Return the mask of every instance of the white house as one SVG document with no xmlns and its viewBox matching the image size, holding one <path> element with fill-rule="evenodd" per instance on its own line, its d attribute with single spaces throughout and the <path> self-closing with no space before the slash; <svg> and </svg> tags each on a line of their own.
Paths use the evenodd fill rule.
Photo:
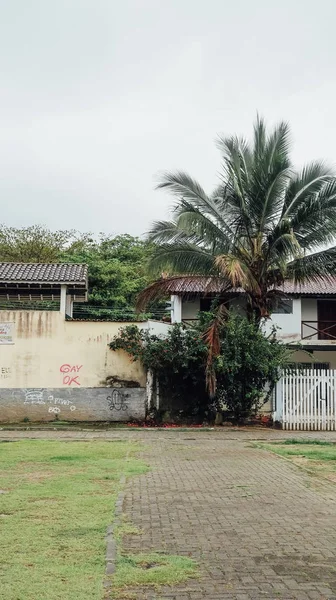
<svg viewBox="0 0 336 600">
<path fill-rule="evenodd" d="M 336 369 L 336 276 L 332 279 L 327 279 L 317 282 L 311 282 L 297 287 L 291 282 L 286 282 L 282 290 L 285 295 L 278 303 L 272 314 L 272 318 L 265 323 L 265 330 L 269 332 L 273 324 L 278 328 L 277 334 L 279 339 L 294 346 L 299 342 L 302 349 L 294 354 L 294 361 L 320 368 L 327 368 Z M 171 317 L 172 323 L 181 322 L 191 322 L 197 319 L 200 311 L 209 309 L 214 298 L 220 296 L 220 287 L 208 277 L 197 277 L 189 281 L 187 286 L 182 278 L 175 278 L 171 283 Z M 242 292 L 232 293 L 230 304 L 243 310 L 244 304 L 244 296 Z"/>
</svg>

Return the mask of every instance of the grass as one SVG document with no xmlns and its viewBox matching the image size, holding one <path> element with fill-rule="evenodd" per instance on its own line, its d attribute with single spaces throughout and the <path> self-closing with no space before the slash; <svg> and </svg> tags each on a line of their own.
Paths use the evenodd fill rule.
<svg viewBox="0 0 336 600">
<path fill-rule="evenodd" d="M 303 440 L 297 440 L 294 439 L 272 444 L 258 444 L 258 447 L 265 448 L 279 455 L 290 459 L 299 466 L 303 467 L 311 473 L 321 476 L 331 481 L 336 482 L 336 444 L 329 442 L 312 440 L 308 442 Z"/>
<path fill-rule="evenodd" d="M 110 442 L 94 440 L 86 442 L 73 441 L 69 442 L 59 441 L 27 440 L 0 444 L 0 527 L 1 547 L 0 570 L 0 598 L 14 600 L 101 600 L 103 596 L 103 581 L 105 572 L 106 528 L 113 520 L 115 504 L 121 474 L 128 476 L 143 473 L 148 468 L 133 456 L 139 445 L 134 443 L 117 441 Z"/>
<path fill-rule="evenodd" d="M 197 564 L 193 559 L 183 556 L 168 555 L 159 553 L 147 553 L 149 554 L 126 555 L 119 554 L 116 572 L 113 578 L 113 590 L 116 598 L 119 598 L 122 591 L 137 586 L 151 586 L 158 587 L 164 585 L 172 586 L 183 582 L 190 578 L 197 576 Z"/>
<path fill-rule="evenodd" d="M 112 597 L 119 600 L 123 598 L 133 598 L 133 590 L 139 586 L 151 586 L 158 589 L 163 585 L 167 585 L 172 586 L 186 581 L 190 578 L 195 578 L 199 576 L 198 569 L 198 564 L 193 559 L 184 556 L 170 555 L 165 553 L 155 552 L 132 554 L 126 554 L 122 548 L 122 543 L 124 535 L 141 535 L 142 531 L 124 519 L 115 529 L 114 536 L 117 542 L 118 548 L 116 567 L 116 572 L 111 578 Z"/>
</svg>

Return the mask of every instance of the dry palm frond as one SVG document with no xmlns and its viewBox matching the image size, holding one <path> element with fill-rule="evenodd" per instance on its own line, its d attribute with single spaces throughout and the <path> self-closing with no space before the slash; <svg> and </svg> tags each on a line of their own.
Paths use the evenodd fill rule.
<svg viewBox="0 0 336 600">
<path fill-rule="evenodd" d="M 211 398 L 215 397 L 217 384 L 214 363 L 215 358 L 219 356 L 220 352 L 220 331 L 228 314 L 228 311 L 225 304 L 221 304 L 217 310 L 213 320 L 203 336 L 208 349 L 206 368 L 206 383 L 207 389 Z"/>
</svg>

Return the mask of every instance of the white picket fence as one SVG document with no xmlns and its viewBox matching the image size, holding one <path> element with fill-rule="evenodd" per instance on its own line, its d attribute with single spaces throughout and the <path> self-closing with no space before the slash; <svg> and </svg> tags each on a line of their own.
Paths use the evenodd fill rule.
<svg viewBox="0 0 336 600">
<path fill-rule="evenodd" d="M 308 370 L 285 373 L 277 385 L 276 391 L 274 419 L 282 422 L 283 429 L 294 430 L 336 430 L 336 370 Z"/>
</svg>

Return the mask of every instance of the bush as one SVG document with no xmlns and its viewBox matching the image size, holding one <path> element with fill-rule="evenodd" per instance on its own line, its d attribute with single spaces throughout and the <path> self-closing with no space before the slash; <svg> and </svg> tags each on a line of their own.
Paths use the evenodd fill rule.
<svg viewBox="0 0 336 600">
<path fill-rule="evenodd" d="M 224 326 L 221 335 L 221 351 L 216 360 L 215 368 L 217 380 L 217 399 L 218 405 L 224 407 L 231 412 L 235 420 L 239 421 L 246 418 L 259 409 L 270 397 L 281 371 L 288 363 L 291 353 L 285 345 L 276 340 L 275 329 L 267 338 L 254 323 L 232 312 Z"/>
<path fill-rule="evenodd" d="M 217 391 L 215 399 L 211 399 L 206 389 L 206 366 L 208 355 L 208 349 L 205 343 L 205 334 L 213 317 L 211 313 L 203 314 L 198 324 L 191 326 L 180 324 L 173 325 L 165 338 L 152 334 L 147 330 L 141 330 L 135 325 L 125 326 L 110 344 L 112 350 L 124 349 L 134 360 L 140 360 L 146 370 L 151 370 L 160 385 L 160 394 L 164 401 L 165 409 L 184 418 L 191 417 L 202 420 L 211 416 L 215 410 L 227 409 L 237 421 L 244 419 L 266 401 L 288 360 L 289 352 L 286 346 L 277 341 L 274 332 L 266 338 L 255 324 L 231 311 L 220 329 L 220 355 L 214 358 L 214 367 L 217 380 Z"/>
<path fill-rule="evenodd" d="M 152 334 L 147 330 L 141 330 L 135 325 L 126 326 L 120 330 L 120 334 L 110 344 L 110 349 L 115 350 L 122 349 L 132 356 L 134 360 L 140 360 L 145 369 L 152 371 L 160 386 L 160 395 L 164 401 L 165 411 L 171 412 L 175 418 L 179 415 L 184 418 L 191 417 L 197 420 L 202 420 L 206 415 L 210 405 L 205 383 L 205 368 L 207 356 L 207 349 L 201 334 L 197 327 L 186 327 L 182 324 L 175 324 L 170 329 L 167 336 L 163 338 Z"/>
</svg>

